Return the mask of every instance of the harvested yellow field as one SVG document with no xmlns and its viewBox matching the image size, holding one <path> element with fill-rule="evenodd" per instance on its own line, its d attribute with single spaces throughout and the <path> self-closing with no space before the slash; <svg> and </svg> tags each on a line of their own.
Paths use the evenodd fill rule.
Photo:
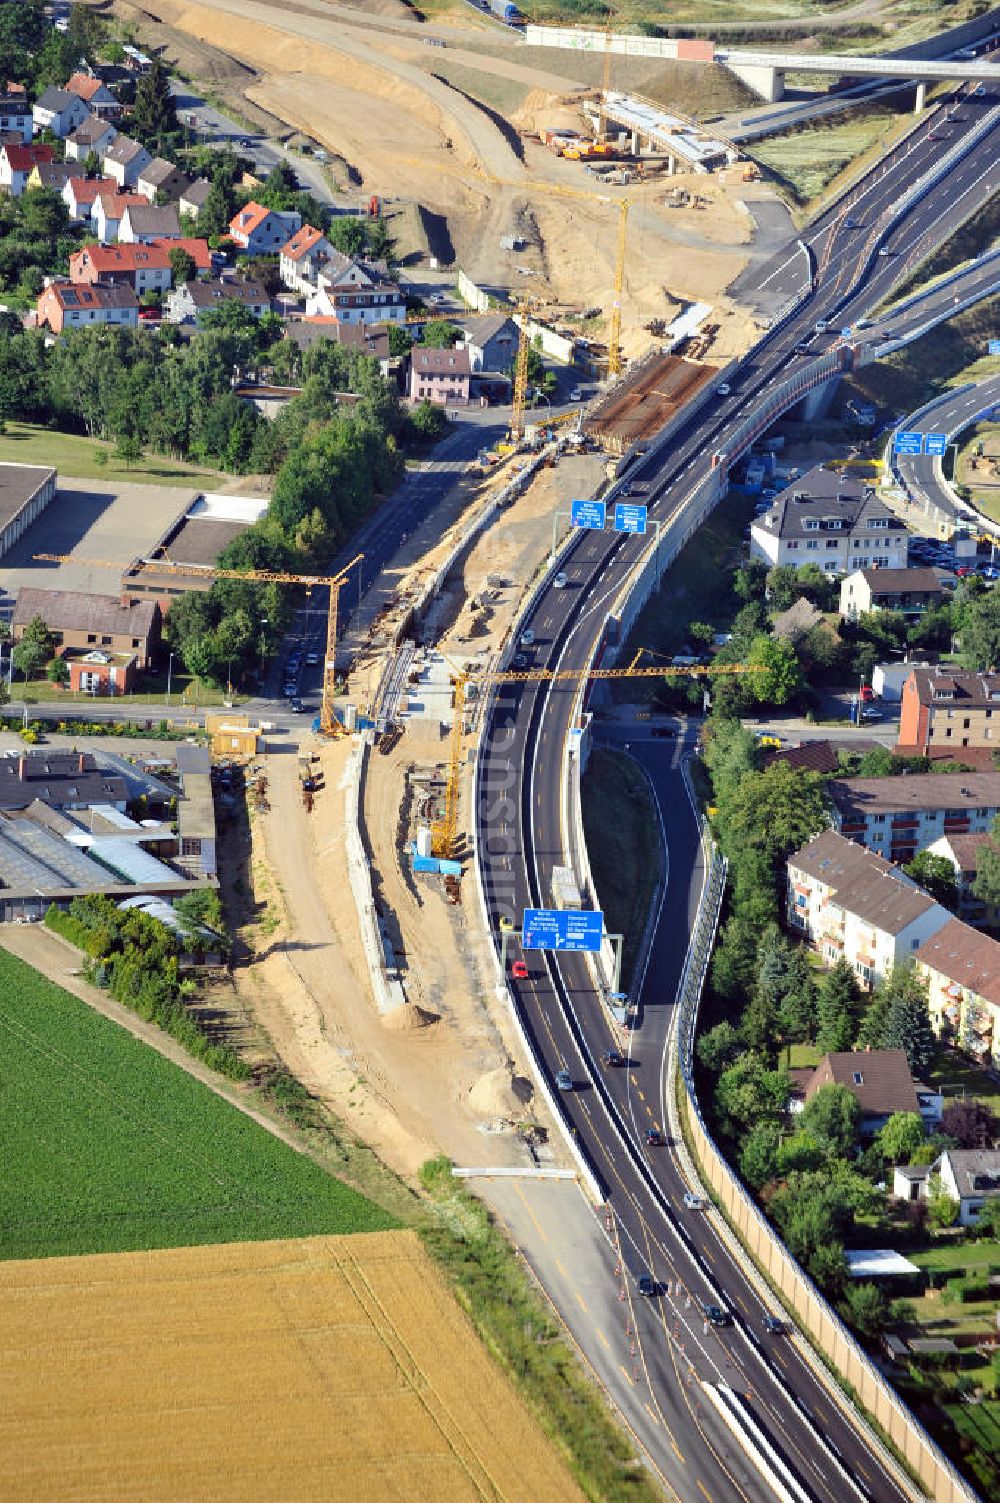
<svg viewBox="0 0 1000 1503">
<path fill-rule="evenodd" d="M 349 1503 L 464 1503 L 468 1500 L 578 1500 L 581 1496 L 551 1445 L 482 1346 L 412 1231 L 0 1263 L 0 1496 L 24 1503 L 184 1500 L 319 1500 Z"/>
</svg>

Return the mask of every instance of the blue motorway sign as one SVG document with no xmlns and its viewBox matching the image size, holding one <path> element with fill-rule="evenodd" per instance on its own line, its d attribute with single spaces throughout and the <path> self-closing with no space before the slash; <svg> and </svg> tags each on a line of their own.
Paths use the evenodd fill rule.
<svg viewBox="0 0 1000 1503">
<path fill-rule="evenodd" d="M 924 454 L 932 456 L 944 456 L 947 449 L 947 435 L 943 433 L 926 433 L 924 437 Z"/>
<path fill-rule="evenodd" d="M 1000 356 L 1000 339 L 990 340 L 988 344 L 988 352 L 990 356 Z"/>
<path fill-rule="evenodd" d="M 571 523 L 573 527 L 591 530 L 604 530 L 606 524 L 607 508 L 606 503 L 592 500 L 571 500 Z"/>
<path fill-rule="evenodd" d="M 893 448 L 895 453 L 919 455 L 922 449 L 923 433 L 914 431 L 897 431 L 894 436 Z"/>
<path fill-rule="evenodd" d="M 593 910 L 525 909 L 523 916 L 521 948 L 528 950 L 585 951 L 598 952 L 601 947 L 604 925 L 604 912 Z"/>
<path fill-rule="evenodd" d="M 614 512 L 614 531 L 640 535 L 644 535 L 647 527 L 647 506 L 625 502 L 616 502 Z"/>
</svg>

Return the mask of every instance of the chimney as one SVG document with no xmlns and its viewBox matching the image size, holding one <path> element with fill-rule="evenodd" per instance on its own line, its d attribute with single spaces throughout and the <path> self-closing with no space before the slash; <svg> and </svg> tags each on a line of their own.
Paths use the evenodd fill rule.
<svg viewBox="0 0 1000 1503">
<path fill-rule="evenodd" d="M 81 752 L 78 754 L 77 765 L 77 771 L 82 774 L 85 770 L 86 753 Z"/>
<path fill-rule="evenodd" d="M 19 756 L 18 763 L 18 776 L 20 781 L 27 781 L 28 763 L 27 755 L 23 753 Z"/>
</svg>

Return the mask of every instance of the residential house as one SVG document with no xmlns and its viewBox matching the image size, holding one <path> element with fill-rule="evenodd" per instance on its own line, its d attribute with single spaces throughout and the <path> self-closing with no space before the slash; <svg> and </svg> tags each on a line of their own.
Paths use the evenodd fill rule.
<svg viewBox="0 0 1000 1503">
<path fill-rule="evenodd" d="M 0 148 L 0 188 L 10 196 L 19 198 L 26 189 L 29 177 L 36 165 L 52 163 L 54 155 L 53 146 L 41 143 L 24 144 L 4 143 Z"/>
<path fill-rule="evenodd" d="M 438 405 L 465 406 L 469 404 L 471 365 L 468 349 L 430 348 L 417 346 L 412 349 L 409 388 L 410 400 L 416 402 L 426 400 Z"/>
<path fill-rule="evenodd" d="M 156 205 L 143 201 L 126 205 L 119 225 L 118 240 L 124 243 L 146 243 L 163 240 L 179 240 L 181 236 L 178 208 L 176 204 Z"/>
<path fill-rule="evenodd" d="M 123 112 L 123 106 L 103 81 L 99 78 L 86 73 L 76 73 L 71 76 L 66 85 L 66 91 L 76 95 L 84 102 L 93 116 L 108 121 L 117 120 Z"/>
<path fill-rule="evenodd" d="M 988 831 L 1000 807 L 1000 772 L 982 773 L 951 773 L 840 779 L 827 784 L 834 828 L 846 837 L 902 864 L 943 836 Z"/>
<path fill-rule="evenodd" d="M 68 329 L 101 325 L 123 325 L 135 327 L 138 323 L 138 301 L 133 290 L 128 286 L 100 284 L 88 286 L 55 279 L 45 288 L 35 304 L 38 327 L 48 327 L 57 335 Z"/>
<path fill-rule="evenodd" d="M 67 206 L 70 218 L 77 221 L 90 219 L 93 215 L 98 197 L 105 193 L 114 198 L 116 191 L 115 180 L 105 177 L 94 177 L 74 176 L 69 179 L 62 190 L 62 197 Z"/>
<path fill-rule="evenodd" d="M 308 224 L 300 226 L 282 247 L 279 256 L 279 269 L 283 283 L 294 290 L 304 292 L 315 284 L 322 264 L 330 258 L 333 249 L 323 232 Z"/>
<path fill-rule="evenodd" d="M 459 347 L 469 350 L 472 373 L 484 372 L 507 373 L 513 367 L 521 332 L 511 316 L 501 313 L 465 318 L 461 320 L 462 334 Z"/>
<path fill-rule="evenodd" d="M 70 649 L 64 654 L 69 670 L 68 687 L 70 691 L 86 693 L 96 696 L 112 696 L 129 693 L 134 689 L 139 675 L 138 664 L 135 654 L 124 652 L 117 653 L 108 648 L 93 648 L 88 650 Z"/>
<path fill-rule="evenodd" d="M 772 621 L 772 632 L 775 637 L 789 641 L 794 645 L 815 628 L 826 621 L 823 612 L 805 597 L 801 596 L 785 610 L 777 614 Z"/>
<path fill-rule="evenodd" d="M 26 187 L 27 191 L 46 190 L 53 192 L 61 197 L 64 187 L 74 173 L 74 164 L 54 162 L 36 164 L 29 175 Z"/>
<path fill-rule="evenodd" d="M 33 133 L 32 110 L 23 85 L 8 82 L 0 88 L 0 137 L 6 141 L 19 141 L 23 144 L 30 143 Z"/>
<path fill-rule="evenodd" d="M 898 743 L 899 748 L 926 754 L 933 749 L 953 750 L 963 747 L 1000 746 L 1000 673 L 962 671 L 949 665 L 928 669 L 914 668 L 903 685 Z"/>
<path fill-rule="evenodd" d="M 140 299 L 144 293 L 170 290 L 172 278 L 168 241 L 158 245 L 136 244 L 90 245 L 69 257 L 70 278 L 74 283 L 91 285 L 98 283 L 130 286 Z"/>
<path fill-rule="evenodd" d="M 106 150 L 103 160 L 103 171 L 109 176 L 113 177 L 122 189 L 131 188 L 135 185 L 141 172 L 152 162 L 152 156 L 144 145 L 125 135 L 119 135 Z"/>
<path fill-rule="evenodd" d="M 101 159 L 119 135 L 116 127 L 107 120 L 91 113 L 65 140 L 65 158 L 70 161 L 84 161 L 92 152 Z"/>
<path fill-rule="evenodd" d="M 902 1048 L 826 1053 L 814 1069 L 796 1072 L 792 1110 L 800 1110 L 824 1086 L 840 1085 L 856 1097 L 861 1108 L 860 1129 L 862 1136 L 873 1137 L 895 1112 L 921 1113 L 926 1126 L 933 1129 L 941 1119 L 942 1099 L 939 1094 L 920 1086 L 913 1080 L 905 1052 Z"/>
<path fill-rule="evenodd" d="M 328 256 L 320 268 L 317 279 L 317 286 L 340 290 L 348 288 L 371 288 L 388 279 L 388 267 L 384 261 L 373 262 L 362 259 L 354 259 L 335 249 L 331 249 Z"/>
<path fill-rule="evenodd" d="M 987 848 L 1000 854 L 1000 847 L 990 831 L 977 831 L 972 833 L 943 835 L 927 847 L 927 854 L 938 856 L 947 861 L 954 868 L 958 905 L 958 916 L 973 926 L 1000 927 L 1000 908 L 983 902 L 972 890 L 978 873 L 981 853 Z"/>
<path fill-rule="evenodd" d="M 801 743 L 797 746 L 765 750 L 761 759 L 762 766 L 766 768 L 775 763 L 786 762 L 794 768 L 828 775 L 840 769 L 840 758 L 837 744 L 823 739 Z M 851 751 L 859 750 L 859 742 L 851 741 Z M 872 749 L 877 743 L 873 742 L 864 746 L 865 750 Z"/>
<path fill-rule="evenodd" d="M 330 288 L 322 283 L 322 274 L 318 291 L 308 294 L 306 306 L 307 315 L 333 316 L 344 323 L 390 323 L 401 325 L 405 323 L 406 315 L 405 298 L 397 285 L 390 282 L 377 283 L 370 288 L 360 287 L 349 289 Z"/>
<path fill-rule="evenodd" d="M 958 1224 L 962 1226 L 977 1225 L 986 1202 L 1000 1196 L 1000 1151 L 991 1149 L 961 1149 L 954 1148 L 944 1150 L 931 1166 L 931 1175 L 939 1178 L 941 1189 L 959 1204 Z M 930 1176 L 924 1193 L 930 1194 Z"/>
<path fill-rule="evenodd" d="M 888 662 L 876 664 L 872 670 L 871 683 L 876 696 L 887 703 L 901 704 L 903 686 L 913 669 L 928 669 L 932 666 L 926 661 L 911 661 L 901 662 Z"/>
<path fill-rule="evenodd" d="M 823 831 L 787 859 L 787 918 L 790 929 L 808 939 L 828 965 L 845 958 L 863 986 L 870 988 L 885 979 L 896 965 L 911 960 L 921 944 L 949 922 L 951 915 L 897 867 L 832 830 Z"/>
<path fill-rule="evenodd" d="M 148 201 L 141 195 L 130 193 L 99 193 L 95 199 L 92 215 L 95 231 L 99 239 L 104 242 L 117 241 L 125 211 L 130 207 L 149 207 Z"/>
<path fill-rule="evenodd" d="M 180 285 L 169 294 L 164 302 L 163 315 L 165 322 L 182 324 L 191 323 L 200 324 L 206 312 L 228 300 L 238 301 L 258 318 L 270 309 L 270 299 L 262 286 L 254 281 L 235 278 L 220 278 L 209 280 L 188 282 Z"/>
<path fill-rule="evenodd" d="M 751 556 L 762 560 L 770 566 L 814 563 L 826 573 L 843 574 L 876 567 L 898 569 L 906 566 L 908 554 L 908 532 L 905 524 L 877 500 L 871 487 L 847 474 L 817 466 L 778 494 L 769 510 L 751 522 Z"/>
<path fill-rule="evenodd" d="M 91 112 L 86 103 L 78 95 L 54 86 L 48 86 L 34 105 L 32 111 L 33 126 L 35 135 L 47 129 L 62 140 L 79 127 Z"/>
<path fill-rule="evenodd" d="M 57 656 L 70 649 L 108 648 L 113 653 L 134 653 L 143 669 L 151 666 L 160 638 L 161 617 L 158 604 L 153 600 L 61 590 L 22 587 L 18 593 L 12 619 L 12 635 L 15 643 L 20 640 L 29 623 L 38 615 L 44 620 L 55 640 Z"/>
<path fill-rule="evenodd" d="M 153 64 L 151 59 L 132 44 L 124 44 L 122 49 L 124 54 L 124 66 L 130 72 L 142 76 L 151 72 Z"/>
<path fill-rule="evenodd" d="M 136 181 L 137 190 L 154 202 L 159 194 L 164 202 L 176 204 L 191 181 L 183 172 L 167 160 L 157 157 L 141 170 Z"/>
<path fill-rule="evenodd" d="M 297 212 L 271 210 L 251 200 L 238 210 L 231 220 L 229 227 L 229 237 L 251 255 L 278 253 L 301 224 L 301 215 Z"/>
<path fill-rule="evenodd" d="M 954 918 L 918 948 L 915 957 L 917 974 L 927 982 L 931 1022 L 938 1036 L 973 1056 L 986 1068 L 996 1068 L 1000 1063 L 1000 942 Z"/>
<path fill-rule="evenodd" d="M 858 570 L 846 576 L 840 584 L 839 615 L 850 620 L 856 620 L 860 615 L 875 611 L 889 610 L 913 617 L 940 606 L 945 596 L 945 590 L 934 568 L 879 568 Z"/>
<path fill-rule="evenodd" d="M 178 204 L 181 214 L 196 220 L 211 191 L 212 185 L 207 179 L 199 178 L 189 184 L 184 188 L 179 197 Z"/>
<path fill-rule="evenodd" d="M 329 339 L 378 361 L 381 375 L 388 377 L 394 357 L 390 354 L 388 329 L 383 325 L 356 323 L 345 324 L 331 316 L 314 315 L 286 321 L 284 334 L 303 351 L 319 340 Z"/>
</svg>

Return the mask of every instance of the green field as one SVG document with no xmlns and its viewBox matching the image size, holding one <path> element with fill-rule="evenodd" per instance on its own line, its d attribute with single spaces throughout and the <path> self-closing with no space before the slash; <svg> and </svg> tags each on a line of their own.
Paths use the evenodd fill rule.
<svg viewBox="0 0 1000 1503">
<path fill-rule="evenodd" d="M 297 1153 L 164 1058 L 12 956 L 0 950 L 0 1140 L 3 1144 L 3 1195 L 0 1204 L 0 1259 L 27 1258 L 387 1229 L 398 1224 L 390 1215 Z"/>
<path fill-rule="evenodd" d="M 77 435 L 58 432 L 41 426 L 9 421 L 0 437 L 0 462 L 52 466 L 58 470 L 60 477 L 113 481 L 125 480 L 132 484 L 148 484 L 185 486 L 189 489 L 208 486 L 214 488 L 229 478 L 220 472 L 160 455 L 149 454 L 129 468 L 114 458 L 113 445 Z M 100 465 L 95 458 L 100 449 L 108 452 L 107 464 Z"/>
</svg>

